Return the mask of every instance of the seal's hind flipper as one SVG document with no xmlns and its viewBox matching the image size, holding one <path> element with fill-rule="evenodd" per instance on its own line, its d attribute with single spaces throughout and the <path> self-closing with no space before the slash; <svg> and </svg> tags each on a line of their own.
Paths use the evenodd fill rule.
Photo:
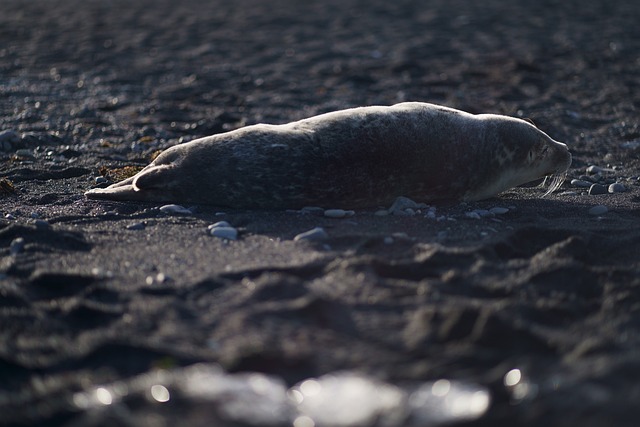
<svg viewBox="0 0 640 427">
<path fill-rule="evenodd" d="M 123 185 L 121 181 L 106 188 L 94 188 L 84 193 L 87 198 L 92 199 L 121 200 L 134 200 L 139 199 L 137 192 L 131 184 Z"/>
<path fill-rule="evenodd" d="M 162 188 L 166 188 L 171 178 L 171 173 L 174 168 L 173 164 L 163 164 L 159 165 L 150 165 L 131 178 L 131 183 L 135 191 L 141 191 Z"/>
<path fill-rule="evenodd" d="M 165 192 L 171 179 L 170 171 L 175 168 L 171 165 L 155 165 L 151 164 L 132 177 L 111 185 L 106 188 L 97 188 L 89 190 L 85 194 L 86 198 L 94 199 L 123 200 L 159 201 L 167 198 Z"/>
</svg>

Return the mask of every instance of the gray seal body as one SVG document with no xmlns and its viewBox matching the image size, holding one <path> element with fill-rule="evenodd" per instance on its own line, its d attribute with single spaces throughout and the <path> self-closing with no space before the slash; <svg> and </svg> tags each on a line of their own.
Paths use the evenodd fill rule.
<svg viewBox="0 0 640 427">
<path fill-rule="evenodd" d="M 388 107 L 374 106 L 341 110 L 282 125 L 258 124 L 196 140 L 169 148 L 135 176 L 104 189 L 93 189 L 86 193 L 88 198 L 206 204 L 231 208 L 275 210 L 308 206 L 356 208 L 389 205 L 399 195 L 422 201 L 449 199 L 470 201 L 488 198 L 512 187 L 550 175 L 563 176 L 572 161 L 565 144 L 557 142 L 528 122 L 505 116 L 485 114 L 477 115 L 432 104 L 409 102 Z M 555 188 L 562 183 L 558 178 Z"/>
</svg>

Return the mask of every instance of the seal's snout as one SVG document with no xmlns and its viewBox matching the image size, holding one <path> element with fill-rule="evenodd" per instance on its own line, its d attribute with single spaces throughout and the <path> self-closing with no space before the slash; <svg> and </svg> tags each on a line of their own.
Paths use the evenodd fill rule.
<svg viewBox="0 0 640 427">
<path fill-rule="evenodd" d="M 569 168 L 572 162 L 572 156 L 566 144 L 558 141 L 554 141 L 556 149 L 556 159 L 559 166 L 555 173 L 562 173 L 566 172 Z"/>
</svg>

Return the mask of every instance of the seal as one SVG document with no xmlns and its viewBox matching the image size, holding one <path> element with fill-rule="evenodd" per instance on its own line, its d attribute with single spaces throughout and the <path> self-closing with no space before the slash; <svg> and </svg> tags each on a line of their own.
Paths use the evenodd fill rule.
<svg viewBox="0 0 640 427">
<path fill-rule="evenodd" d="M 270 210 L 295 209 L 307 206 L 358 208 L 390 205 L 398 195 L 421 201 L 448 200 L 474 201 L 491 197 L 513 187 L 548 176 L 553 177 L 547 194 L 559 188 L 571 163 L 571 156 L 565 144 L 556 141 L 527 121 L 502 115 L 482 114 L 477 115 L 433 104 L 408 102 L 389 106 L 369 106 L 336 111 L 281 125 L 258 124 L 203 138 L 168 148 L 151 163 L 134 176 L 103 189 L 93 189 L 85 193 L 88 198 L 99 199 L 206 204 L 229 208 Z"/>
</svg>

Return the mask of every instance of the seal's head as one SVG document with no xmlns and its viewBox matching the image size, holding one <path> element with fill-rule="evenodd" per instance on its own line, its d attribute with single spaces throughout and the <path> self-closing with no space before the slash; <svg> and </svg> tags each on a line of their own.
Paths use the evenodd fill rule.
<svg viewBox="0 0 640 427">
<path fill-rule="evenodd" d="M 479 118 L 490 123 L 487 127 L 488 137 L 493 143 L 486 146 L 495 148 L 490 154 L 492 163 L 496 165 L 497 172 L 483 184 L 471 190 L 463 198 L 470 201 L 483 199 L 511 188 L 546 177 L 551 177 L 551 184 L 544 196 L 558 189 L 564 181 L 568 169 L 571 164 L 572 158 L 566 144 L 554 140 L 529 122 L 520 119 L 502 116 L 490 115 L 480 115 Z"/>
</svg>

